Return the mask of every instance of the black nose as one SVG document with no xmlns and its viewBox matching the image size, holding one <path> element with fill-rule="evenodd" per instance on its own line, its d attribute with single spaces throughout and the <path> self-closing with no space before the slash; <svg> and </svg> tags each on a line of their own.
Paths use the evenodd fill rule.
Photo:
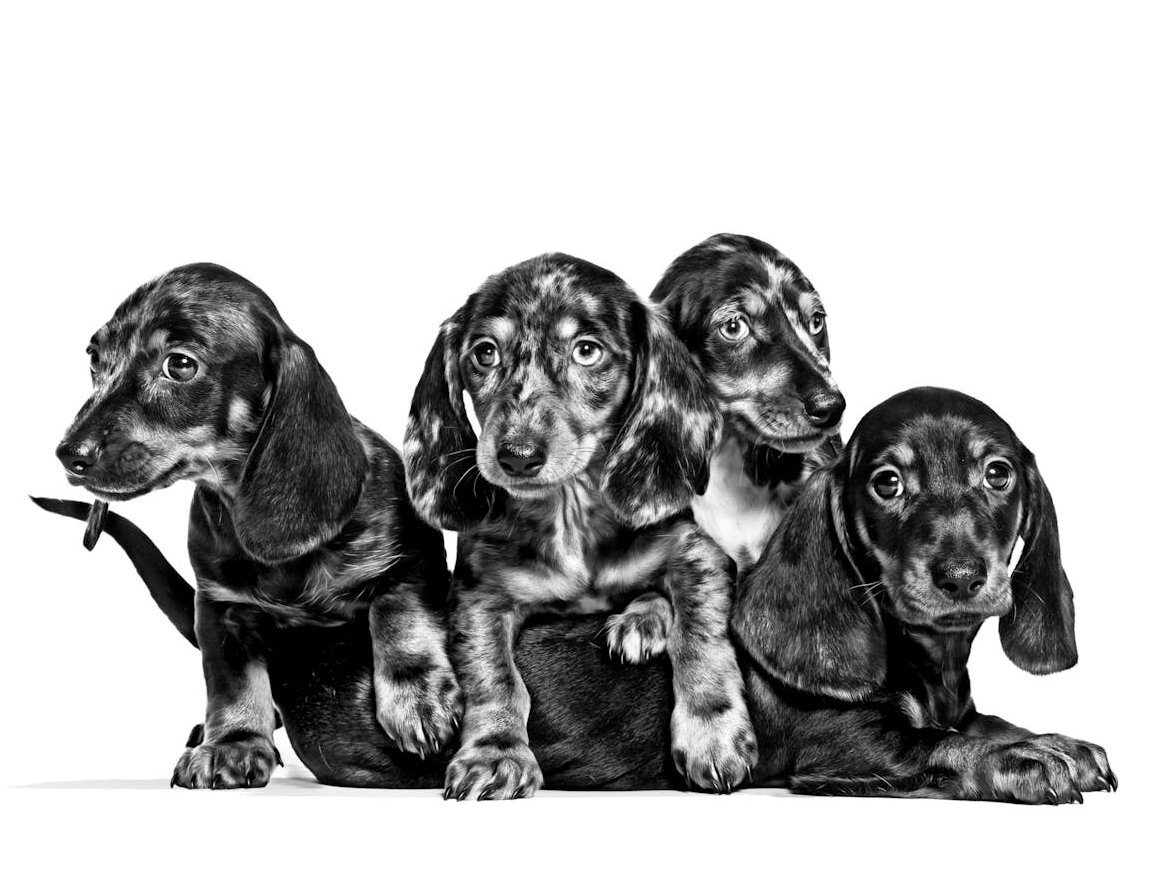
<svg viewBox="0 0 1167 875">
<path fill-rule="evenodd" d="M 82 443 L 61 442 L 56 451 L 57 456 L 68 471 L 77 476 L 84 476 L 88 470 L 95 464 L 99 456 L 99 452 L 94 444 L 88 442 Z"/>
<path fill-rule="evenodd" d="M 956 558 L 944 560 L 934 563 L 931 569 L 934 585 L 943 591 L 954 601 L 962 601 L 974 598 L 987 581 L 986 564 L 983 559 Z"/>
<path fill-rule="evenodd" d="M 543 449 L 532 444 L 522 444 L 520 445 L 502 445 L 497 455 L 497 460 L 504 471 L 509 475 L 517 477 L 532 477 L 540 471 L 547 459 Z"/>
<path fill-rule="evenodd" d="M 804 407 L 809 418 L 819 428 L 831 428 L 839 423 L 845 408 L 845 401 L 842 395 L 836 392 L 822 392 L 811 396 L 804 401 Z"/>
</svg>

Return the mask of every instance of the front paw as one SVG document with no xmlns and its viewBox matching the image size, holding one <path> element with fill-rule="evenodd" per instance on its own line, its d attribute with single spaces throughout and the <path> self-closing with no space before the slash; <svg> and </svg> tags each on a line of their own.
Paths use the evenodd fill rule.
<svg viewBox="0 0 1167 875">
<path fill-rule="evenodd" d="M 261 787 L 267 784 L 276 764 L 283 765 L 278 751 L 269 739 L 253 736 L 245 739 L 222 742 L 199 743 L 184 751 L 175 767 L 171 781 L 171 787 L 222 789 Z"/>
<path fill-rule="evenodd" d="M 1083 801 L 1082 792 L 1117 789 L 1117 779 L 1110 767 L 1105 751 L 1097 745 L 1059 735 L 1051 734 L 1036 736 L 1007 745 L 991 754 L 985 768 L 978 775 L 981 795 L 996 799 L 1032 804 L 1059 804 Z"/>
<path fill-rule="evenodd" d="M 524 798 L 532 796 L 543 784 L 543 778 L 539 765 L 527 744 L 517 740 L 471 744 L 462 748 L 450 763 L 446 772 L 444 798 L 463 800 L 469 798 L 482 800 Z"/>
<path fill-rule="evenodd" d="M 449 666 L 429 666 L 412 672 L 397 668 L 391 677 L 382 677 L 379 673 L 375 678 L 376 713 L 379 724 L 394 743 L 402 750 L 423 757 L 438 753 L 455 735 L 462 713 L 462 695 L 453 671 Z"/>
<path fill-rule="evenodd" d="M 758 760 L 758 748 L 754 730 L 745 706 L 741 704 L 712 712 L 702 712 L 690 706 L 682 710 L 680 706 L 674 711 L 672 723 L 672 753 L 676 768 L 690 786 L 721 793 L 727 793 L 747 779 Z"/>
<path fill-rule="evenodd" d="M 608 648 L 611 657 L 635 664 L 644 662 L 663 653 L 666 649 L 673 618 L 671 605 L 665 597 L 655 593 L 637 598 L 627 605 L 622 613 L 609 616 L 605 624 Z"/>
</svg>

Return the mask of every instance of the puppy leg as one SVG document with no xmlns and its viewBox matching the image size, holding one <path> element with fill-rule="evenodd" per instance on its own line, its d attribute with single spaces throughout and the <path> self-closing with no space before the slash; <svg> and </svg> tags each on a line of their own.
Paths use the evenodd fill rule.
<svg viewBox="0 0 1167 875">
<path fill-rule="evenodd" d="M 470 592 L 461 594 L 452 612 L 453 633 L 452 653 L 466 699 L 460 749 L 447 767 L 444 798 L 506 799 L 531 796 L 543 783 L 542 773 L 529 746 L 527 723 L 531 700 L 514 663 L 513 647 L 520 623 L 518 615 Z"/>
<path fill-rule="evenodd" d="M 610 616 L 605 625 L 609 653 L 613 657 L 629 663 L 642 663 L 665 652 L 673 620 L 672 608 L 667 598 L 656 592 L 649 592 L 641 595 L 629 603 L 621 613 Z"/>
<path fill-rule="evenodd" d="M 672 663 L 675 703 L 671 724 L 673 757 L 678 770 L 692 786 L 727 793 L 746 779 L 758 759 L 758 746 L 744 697 L 744 684 L 728 634 L 728 621 L 733 583 L 726 555 L 693 524 L 689 524 L 679 535 L 677 554 L 672 558 L 663 580 L 672 604 L 674 620 L 668 640 L 668 653 Z"/>
<path fill-rule="evenodd" d="M 182 787 L 222 789 L 265 786 L 276 764 L 282 764 L 274 743 L 275 709 L 259 634 L 262 616 L 253 608 L 212 601 L 199 592 L 195 601 L 195 631 L 202 655 L 208 698 L 207 711 L 202 736 L 182 754 L 174 770 L 171 783 Z"/>
<path fill-rule="evenodd" d="M 929 766 L 947 770 L 955 774 L 952 790 L 957 798 L 994 800 L 1035 804 L 1059 804 L 1083 801 L 1083 792 L 1117 789 L 1117 779 L 1110 767 L 1105 751 L 1097 745 L 1059 735 L 1033 735 L 996 718 L 985 718 L 990 729 L 1000 730 L 999 734 L 986 732 L 984 723 L 976 727 L 977 734 L 954 733 L 939 742 L 929 757 Z"/>
<path fill-rule="evenodd" d="M 448 656 L 446 631 L 440 621 L 422 600 L 420 586 L 406 582 L 375 598 L 370 608 L 370 624 L 373 648 L 374 686 L 377 720 L 399 749 L 425 757 L 439 752 L 453 737 L 462 713 L 461 692 Z"/>
</svg>

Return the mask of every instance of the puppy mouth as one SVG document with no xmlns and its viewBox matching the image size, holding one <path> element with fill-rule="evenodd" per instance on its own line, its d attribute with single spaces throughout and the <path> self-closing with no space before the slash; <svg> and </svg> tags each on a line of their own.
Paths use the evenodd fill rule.
<svg viewBox="0 0 1167 875">
<path fill-rule="evenodd" d="M 804 453 L 816 449 L 832 436 L 839 433 L 840 424 L 824 429 L 819 429 L 803 418 L 759 408 L 753 416 L 736 416 L 740 431 L 750 435 L 754 441 L 785 453 Z"/>
<path fill-rule="evenodd" d="M 936 628 L 948 631 L 956 631 L 974 628 L 986 619 L 987 615 L 981 612 L 959 611 L 941 615 L 932 619 L 929 623 Z"/>
<path fill-rule="evenodd" d="M 80 486 L 97 498 L 107 501 L 125 501 L 142 496 L 158 489 L 167 487 L 180 478 L 186 462 L 180 461 L 161 473 L 144 482 L 133 485 L 127 485 L 123 482 L 116 483 L 96 482 L 89 476 L 78 476 L 67 472 L 67 479 L 71 486 Z"/>
</svg>

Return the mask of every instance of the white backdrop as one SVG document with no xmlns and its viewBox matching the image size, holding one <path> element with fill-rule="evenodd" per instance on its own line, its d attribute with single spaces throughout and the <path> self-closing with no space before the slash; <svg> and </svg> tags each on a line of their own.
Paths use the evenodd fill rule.
<svg viewBox="0 0 1167 875">
<path fill-rule="evenodd" d="M 1026 865 L 1147 867 L 1148 831 L 1161 823 L 1163 590 L 1162 345 L 1165 176 L 1163 18 L 1152 5 L 993 4 L 946 11 L 932 5 L 591 4 L 556 11 L 542 4 L 417 7 L 94 4 L 8 7 L 0 38 L 5 416 L 3 714 L 4 850 L 28 871 L 114 855 L 128 869 L 200 870 L 281 862 L 482 869 L 830 865 L 845 859 L 868 870 Z M 443 805 L 434 794 L 342 793 L 311 784 L 293 767 L 266 791 L 209 794 L 163 790 L 188 728 L 202 716 L 203 689 L 197 654 L 167 625 L 110 539 L 87 555 L 78 525 L 35 511 L 26 494 L 71 494 L 52 450 L 88 391 L 86 340 L 136 285 L 179 263 L 217 260 L 261 285 L 330 370 L 352 412 L 400 444 L 410 396 L 437 326 L 487 274 L 542 251 L 560 249 L 610 267 L 646 294 L 674 255 L 719 230 L 768 239 L 802 266 L 827 302 L 836 374 L 849 402 L 844 435 L 864 411 L 893 392 L 923 383 L 959 388 L 992 404 L 1037 454 L 1060 516 L 1065 563 L 1077 594 L 1080 666 L 1058 677 L 1030 678 L 1008 664 L 987 627 L 971 661 L 978 705 L 1029 728 L 1078 735 L 1108 747 L 1122 790 L 1058 810 L 956 803 L 805 799 L 766 792 L 728 798 L 545 794 L 530 803 Z M 123 507 L 184 571 L 188 484 Z"/>
</svg>

